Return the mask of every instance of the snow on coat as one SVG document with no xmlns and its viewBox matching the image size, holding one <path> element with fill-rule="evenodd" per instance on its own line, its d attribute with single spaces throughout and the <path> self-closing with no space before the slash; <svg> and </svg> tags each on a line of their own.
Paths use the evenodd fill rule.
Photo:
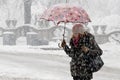
<svg viewBox="0 0 120 80">
<path fill-rule="evenodd" d="M 71 48 L 70 49 L 68 45 L 67 47 L 67 45 L 63 48 L 66 53 L 70 58 L 71 56 L 70 68 L 71 74 L 72 76 L 76 76 L 85 77 L 86 79 L 90 79 L 92 78 L 92 74 L 93 72 L 91 71 L 91 67 L 90 67 L 91 65 L 90 60 L 91 62 L 90 58 L 93 57 L 97 56 L 98 55 L 102 55 L 102 51 L 96 42 L 94 36 L 91 34 L 87 32 L 86 32 L 84 37 L 83 35 L 83 37 L 79 39 L 78 46 L 79 47 L 75 47 L 73 43 L 73 39 L 71 37 L 70 44 Z M 89 48 L 89 51 L 86 53 L 85 54 L 82 50 L 81 52 L 81 46 L 82 46 L 84 45 Z"/>
</svg>

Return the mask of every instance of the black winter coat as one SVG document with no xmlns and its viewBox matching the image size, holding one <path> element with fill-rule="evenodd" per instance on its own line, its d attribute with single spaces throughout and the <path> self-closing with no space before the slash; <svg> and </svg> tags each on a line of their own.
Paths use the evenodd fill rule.
<svg viewBox="0 0 120 80">
<path fill-rule="evenodd" d="M 96 42 L 93 35 L 87 32 L 86 32 L 84 36 L 83 37 L 79 39 L 78 46 L 79 47 L 75 47 L 73 43 L 73 39 L 71 37 L 70 44 L 71 48 L 70 49 L 67 45 L 63 48 L 66 53 L 69 57 L 71 57 L 70 67 L 71 75 L 74 76 L 84 77 L 89 79 L 93 78 L 92 77 L 91 65 L 90 60 L 91 62 L 90 58 L 95 57 L 97 55 L 102 55 L 102 51 Z M 84 45 L 89 48 L 89 51 L 86 53 L 85 54 L 82 50 L 81 52 L 81 46 L 82 46 Z"/>
</svg>

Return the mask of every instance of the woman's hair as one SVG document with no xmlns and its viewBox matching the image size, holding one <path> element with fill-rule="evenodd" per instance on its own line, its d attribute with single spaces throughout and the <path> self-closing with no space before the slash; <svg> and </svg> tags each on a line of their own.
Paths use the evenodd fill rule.
<svg viewBox="0 0 120 80">
<path fill-rule="evenodd" d="M 73 25 L 72 31 L 73 31 L 77 28 L 83 27 L 83 25 L 81 24 L 77 24 Z"/>
<path fill-rule="evenodd" d="M 78 36 L 79 38 L 85 36 L 87 32 L 83 32 L 85 33 L 83 34 L 78 33 Z M 71 38 L 73 38 L 71 39 L 75 38 L 73 33 Z"/>
<path fill-rule="evenodd" d="M 72 29 L 72 32 L 75 33 L 83 33 L 85 30 L 84 26 L 81 24 L 75 24 Z"/>
<path fill-rule="evenodd" d="M 75 38 L 74 34 L 73 33 L 71 38 Z M 78 37 L 80 37 L 80 33 L 78 33 Z"/>
<path fill-rule="evenodd" d="M 78 23 L 80 24 L 75 24 L 72 29 L 72 34 L 73 32 L 72 37 L 73 39 L 74 37 L 74 33 L 78 33 L 79 35 L 78 36 L 80 37 L 80 27 L 83 31 L 84 33 L 85 31 L 85 30 L 82 24 Z"/>
</svg>

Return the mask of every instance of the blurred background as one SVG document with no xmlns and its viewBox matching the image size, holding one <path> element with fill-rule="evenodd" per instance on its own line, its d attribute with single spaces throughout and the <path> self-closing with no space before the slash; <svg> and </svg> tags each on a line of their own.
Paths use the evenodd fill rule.
<svg viewBox="0 0 120 80">
<path fill-rule="evenodd" d="M 38 45 L 47 44 L 51 41 L 57 41 L 61 39 L 62 35 L 61 31 L 63 30 L 62 27 L 57 27 L 51 22 L 43 20 L 40 20 L 40 15 L 42 15 L 45 10 L 51 6 L 60 3 L 66 3 L 66 1 L 64 0 L 21 0 L 0 0 L 0 45 Z M 120 1 L 118 0 L 98 0 L 100 1 L 92 0 L 93 1 L 87 0 L 68 0 L 67 3 L 75 3 L 73 4 L 79 5 L 84 9 L 85 9 L 88 14 L 89 15 L 92 22 L 87 25 L 87 29 L 96 36 L 96 39 L 98 43 L 102 44 L 112 40 L 113 41 L 119 43 L 120 43 L 119 39 L 120 39 L 119 35 L 120 33 L 120 12 L 119 8 L 120 6 L 118 5 Z M 73 24 L 67 24 L 66 36 L 68 40 L 71 36 L 71 29 Z M 36 37 L 36 40 L 33 40 L 32 36 Z M 59 26 L 63 26 L 65 25 L 61 25 Z M 12 34 L 11 35 L 11 36 L 8 35 Z M 33 42 L 33 43 L 31 42 L 32 40 Z"/>
<path fill-rule="evenodd" d="M 58 43 L 60 43 L 62 39 L 64 24 L 60 24 L 59 26 L 54 25 L 54 23 L 49 21 L 44 20 L 40 20 L 40 16 L 44 13 L 45 10 L 54 5 L 60 3 L 66 3 L 66 0 L 0 0 L 0 80 L 72 80 L 72 78 L 69 71 L 69 63 L 71 59 L 67 56 L 63 50 L 63 49 L 58 47 Z M 120 23 L 120 0 L 67 0 L 67 3 L 72 4 L 79 5 L 84 9 L 85 9 L 89 16 L 92 22 L 88 23 L 85 27 L 87 31 L 88 31 L 94 35 L 97 42 L 103 51 L 103 55 L 101 56 L 103 60 L 105 63 L 104 67 L 98 72 L 94 74 L 94 76 L 93 80 L 119 80 L 120 78 L 119 73 L 120 75 L 120 62 L 119 64 L 120 56 Z M 73 25 L 72 23 L 67 23 L 66 26 L 65 33 L 66 31 L 65 38 L 68 43 L 72 35 L 71 33 L 71 29 Z"/>
</svg>

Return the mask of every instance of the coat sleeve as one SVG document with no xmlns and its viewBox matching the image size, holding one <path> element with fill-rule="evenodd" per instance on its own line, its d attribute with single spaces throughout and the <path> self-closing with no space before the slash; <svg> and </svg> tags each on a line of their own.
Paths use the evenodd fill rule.
<svg viewBox="0 0 120 80">
<path fill-rule="evenodd" d="M 97 56 L 97 55 L 101 56 L 103 52 L 95 40 L 94 36 L 93 35 L 90 39 L 90 43 L 92 48 L 89 49 L 88 54 L 92 56 Z"/>
<path fill-rule="evenodd" d="M 67 45 L 64 47 L 63 48 L 67 55 L 72 58 L 75 58 L 76 54 L 75 56 L 74 49 L 71 47 L 73 46 L 72 39 L 70 39 L 70 44 L 71 48 L 70 49 L 68 45 Z"/>
<path fill-rule="evenodd" d="M 64 46 L 66 47 L 63 47 L 64 50 L 69 57 L 74 58 L 75 58 L 74 50 L 68 47 L 68 45 Z"/>
</svg>

